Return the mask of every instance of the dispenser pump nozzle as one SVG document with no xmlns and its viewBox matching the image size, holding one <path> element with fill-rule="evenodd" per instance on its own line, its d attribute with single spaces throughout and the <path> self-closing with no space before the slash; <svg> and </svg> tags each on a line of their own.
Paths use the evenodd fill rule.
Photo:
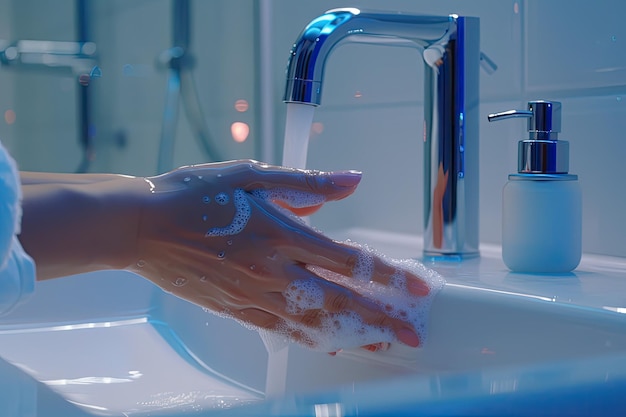
<svg viewBox="0 0 626 417">
<path fill-rule="evenodd" d="M 545 140 L 557 140 L 558 134 L 561 130 L 561 103 L 553 101 L 537 100 L 528 102 L 528 110 L 512 110 L 488 115 L 488 121 L 494 121 L 511 118 L 522 117 L 528 118 L 528 131 L 530 135 L 530 139 Z"/>
<path fill-rule="evenodd" d="M 569 167 L 569 145 L 567 141 L 558 140 L 558 134 L 561 130 L 561 102 L 536 100 L 528 101 L 528 110 L 512 110 L 488 115 L 488 121 L 496 121 L 511 118 L 528 118 L 528 128 L 529 138 L 519 142 L 518 153 L 518 172 L 536 174 L 567 174 Z"/>
</svg>

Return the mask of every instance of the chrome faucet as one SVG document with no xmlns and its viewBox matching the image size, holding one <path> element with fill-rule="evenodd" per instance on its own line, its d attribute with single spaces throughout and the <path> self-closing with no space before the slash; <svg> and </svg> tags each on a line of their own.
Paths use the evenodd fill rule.
<svg viewBox="0 0 626 417">
<path fill-rule="evenodd" d="M 429 257 L 445 257 L 464 258 L 478 256 L 478 154 L 479 68 L 481 56 L 479 45 L 479 19 L 474 17 L 417 15 L 398 13 L 366 12 L 352 8 L 330 10 L 309 23 L 298 37 L 290 53 L 284 101 L 320 106 L 325 64 L 329 55 L 339 43 L 354 42 L 416 47 L 422 50 L 425 71 L 424 96 L 424 163 L 425 167 L 424 206 L 424 256 Z"/>
</svg>

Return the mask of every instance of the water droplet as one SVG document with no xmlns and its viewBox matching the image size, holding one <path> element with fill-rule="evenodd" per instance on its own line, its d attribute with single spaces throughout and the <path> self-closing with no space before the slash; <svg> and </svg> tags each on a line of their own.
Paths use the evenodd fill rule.
<svg viewBox="0 0 626 417">
<path fill-rule="evenodd" d="M 207 279 L 206 276 L 201 276 L 200 279 L 200 281 L 205 282 L 206 282 Z"/>
<path fill-rule="evenodd" d="M 228 240 L 227 243 L 229 246 L 233 244 L 233 241 L 232 240 Z"/>
<path fill-rule="evenodd" d="M 270 256 L 267 256 L 267 259 L 274 261 L 277 259 L 277 252 L 272 253 Z"/>
<path fill-rule="evenodd" d="M 181 287 L 185 285 L 188 281 L 186 278 L 182 277 L 177 277 L 172 283 L 173 285 L 177 287 Z"/>
<path fill-rule="evenodd" d="M 191 177 L 185 177 L 183 181 L 186 183 L 189 183 L 191 181 Z"/>
<path fill-rule="evenodd" d="M 225 251 L 220 251 L 222 252 L 219 252 L 217 256 L 218 256 L 219 259 L 224 259 L 225 257 Z"/>
<path fill-rule="evenodd" d="M 142 259 L 138 260 L 136 264 L 137 266 L 137 267 L 141 268 L 145 266 L 146 265 L 146 261 Z"/>
<path fill-rule="evenodd" d="M 254 264 L 253 264 L 249 266 L 250 270 L 254 270 L 256 269 L 256 265 Z"/>
<path fill-rule="evenodd" d="M 198 178 L 200 180 L 204 177 L 202 175 L 198 175 L 197 179 Z"/>
<path fill-rule="evenodd" d="M 205 221 L 207 221 L 208 217 L 206 214 L 202 216 L 202 220 Z"/>
<path fill-rule="evenodd" d="M 217 194 L 215 197 L 215 201 L 220 205 L 226 205 L 229 201 L 229 196 L 225 193 L 222 192 L 222 193 Z"/>
<path fill-rule="evenodd" d="M 203 196 L 203 199 L 202 199 L 205 204 L 208 204 L 211 200 L 210 201 L 210 197 L 207 196 Z"/>
</svg>

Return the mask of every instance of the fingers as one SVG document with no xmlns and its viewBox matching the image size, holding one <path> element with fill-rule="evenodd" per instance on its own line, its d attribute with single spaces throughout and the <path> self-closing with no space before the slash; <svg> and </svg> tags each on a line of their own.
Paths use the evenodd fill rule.
<svg viewBox="0 0 626 417">
<path fill-rule="evenodd" d="M 309 229 L 306 233 L 308 238 L 299 239 L 297 244 L 284 248 L 285 252 L 293 259 L 305 264 L 319 267 L 342 276 L 356 278 L 365 282 L 371 281 L 386 286 L 394 284 L 399 284 L 398 280 L 405 282 L 406 289 L 409 293 L 416 296 L 427 296 L 430 291 L 428 284 L 412 270 L 393 263 L 385 257 L 363 247 L 337 242 Z"/>
<path fill-rule="evenodd" d="M 331 351 L 341 348 L 351 348 L 366 344 L 369 351 L 381 350 L 385 346 L 378 343 L 396 340 L 415 348 L 421 343 L 412 325 L 399 318 L 390 317 L 384 307 L 354 291 L 333 282 L 326 281 L 309 271 L 302 265 L 292 264 L 283 267 L 283 275 L 293 280 L 288 283 L 286 288 L 267 292 L 262 291 L 255 292 L 256 296 L 252 298 L 245 292 L 249 287 L 244 288 L 235 286 L 222 293 L 216 292 L 216 288 L 212 289 L 210 294 L 205 294 L 208 299 L 195 299 L 202 305 L 215 305 L 215 299 L 222 300 L 216 304 L 228 310 L 233 317 L 243 323 L 279 333 L 307 347 L 325 351 Z M 190 299 L 199 297 L 191 295 Z"/>
<path fill-rule="evenodd" d="M 361 173 L 357 171 L 342 171 L 328 172 L 300 169 L 271 165 L 252 160 L 238 160 L 206 164 L 202 164 L 182 167 L 159 177 L 171 177 L 179 180 L 191 175 L 206 179 L 210 178 L 217 179 L 234 188 L 241 188 L 249 192 L 258 189 L 285 189 L 324 196 L 326 201 L 331 200 L 338 200 L 346 197 L 353 192 L 361 179 Z"/>
<path fill-rule="evenodd" d="M 289 276 L 296 277 L 281 294 L 276 293 L 265 299 L 271 302 L 266 307 L 268 311 L 274 311 L 288 322 L 293 322 L 306 328 L 322 330 L 326 334 L 318 335 L 321 339 L 313 342 L 321 343 L 333 338 L 337 347 L 355 347 L 361 344 L 375 343 L 389 340 L 390 330 L 398 341 L 413 347 L 419 346 L 419 339 L 412 325 L 399 318 L 390 317 L 382 306 L 354 291 L 338 284 L 322 279 L 299 265 L 293 265 L 286 271 Z M 350 342 L 351 346 L 341 345 Z M 384 340 L 376 340 L 380 336 Z"/>
<path fill-rule="evenodd" d="M 298 233 L 293 233 L 285 237 L 290 240 L 281 249 L 288 258 L 306 265 L 316 266 L 346 277 L 356 278 L 365 282 L 375 282 L 384 286 L 402 284 L 410 294 L 417 296 L 427 296 L 430 291 L 428 284 L 412 269 L 392 261 L 370 249 L 359 245 L 337 242 L 311 228 L 304 227 L 295 219 L 287 218 L 274 208 L 255 198 L 250 198 L 251 204 L 262 206 L 265 211 L 270 212 L 274 211 L 273 215 L 280 219 L 281 223 L 288 225 L 290 230 L 298 230 Z"/>
<path fill-rule="evenodd" d="M 254 161 L 247 161 L 231 167 L 239 179 L 239 186 L 248 191 L 260 188 L 265 189 L 285 188 L 290 190 L 321 195 L 328 200 L 338 200 L 346 197 L 352 193 L 361 180 L 362 173 L 355 171 L 344 171 L 328 172 L 298 169 L 264 164 Z"/>
<path fill-rule="evenodd" d="M 177 187 L 188 178 L 201 178 L 210 183 L 221 184 L 233 188 L 240 188 L 248 192 L 266 191 L 262 198 L 282 201 L 284 206 L 299 215 L 308 215 L 315 211 L 325 202 L 343 199 L 353 193 L 361 179 L 361 173 L 356 171 L 345 171 L 327 172 L 290 168 L 265 164 L 252 160 L 239 160 L 182 167 L 162 176 L 151 178 L 155 181 L 164 180 L 169 187 Z M 166 186 L 160 183 L 158 188 L 162 191 L 166 190 Z"/>
<path fill-rule="evenodd" d="M 350 293 L 346 288 L 328 283 L 324 296 L 324 306 L 326 310 L 332 313 L 341 313 L 347 311 L 351 311 L 360 316 L 364 324 L 378 328 L 388 328 L 392 330 L 399 341 L 412 347 L 418 347 L 420 342 L 418 337 L 411 325 L 401 320 L 390 317 L 377 305 L 370 300 L 363 297 L 355 293 Z M 308 311 L 306 313 L 310 315 L 313 314 Z"/>
</svg>

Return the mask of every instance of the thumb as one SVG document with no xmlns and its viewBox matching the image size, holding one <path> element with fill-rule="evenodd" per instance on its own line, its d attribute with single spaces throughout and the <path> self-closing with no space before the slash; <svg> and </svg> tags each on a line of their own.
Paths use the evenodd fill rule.
<svg viewBox="0 0 626 417">
<path fill-rule="evenodd" d="M 289 210 L 299 216 L 308 216 L 318 211 L 326 201 L 336 201 L 347 197 L 353 193 L 361 180 L 362 172 L 354 171 L 336 171 L 334 172 L 328 172 L 326 176 L 312 175 L 308 174 L 307 182 L 312 192 L 321 191 L 324 193 L 324 202 L 312 202 L 306 205 L 297 205 L 291 204 L 289 200 L 283 200 L 277 197 L 273 201 L 278 205 Z"/>
<path fill-rule="evenodd" d="M 289 206 L 286 202 L 280 200 L 276 200 L 275 203 L 280 206 L 289 210 L 296 215 L 300 217 L 308 216 L 318 211 L 323 205 L 323 203 L 317 205 L 306 207 L 293 207 Z"/>
</svg>

